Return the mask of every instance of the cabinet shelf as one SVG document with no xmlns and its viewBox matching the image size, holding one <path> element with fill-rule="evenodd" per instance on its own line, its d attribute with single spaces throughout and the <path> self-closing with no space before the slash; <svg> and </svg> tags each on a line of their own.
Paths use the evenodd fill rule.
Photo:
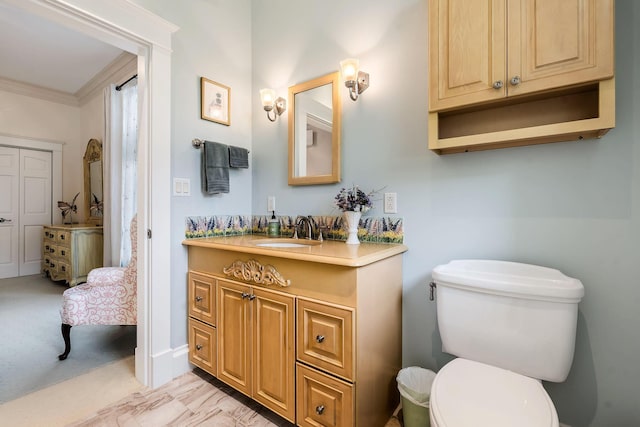
<svg viewBox="0 0 640 427">
<path fill-rule="evenodd" d="M 439 154 L 445 154 L 520 146 L 565 141 L 598 138 L 615 126 L 615 78 L 587 85 L 525 97 L 514 98 L 507 101 L 451 111 L 429 112 L 429 149 Z"/>
</svg>

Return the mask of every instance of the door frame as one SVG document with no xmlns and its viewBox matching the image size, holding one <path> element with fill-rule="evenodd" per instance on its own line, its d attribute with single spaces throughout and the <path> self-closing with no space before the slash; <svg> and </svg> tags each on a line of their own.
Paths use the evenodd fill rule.
<svg viewBox="0 0 640 427">
<path fill-rule="evenodd" d="M 178 27 L 141 7 L 126 0 L 110 0 L 106 2 L 91 0 L 0 0 L 31 13 L 114 46 L 138 56 L 139 143 L 138 150 L 138 313 L 137 346 L 135 356 L 135 370 L 137 379 L 144 385 L 155 388 L 174 378 L 174 355 L 171 347 L 170 262 L 170 205 L 171 65 L 171 37 Z"/>
</svg>

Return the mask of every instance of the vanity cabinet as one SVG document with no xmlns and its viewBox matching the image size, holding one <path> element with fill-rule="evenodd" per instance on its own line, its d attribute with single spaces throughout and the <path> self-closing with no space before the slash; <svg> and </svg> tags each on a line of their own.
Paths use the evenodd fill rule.
<svg viewBox="0 0 640 427">
<path fill-rule="evenodd" d="M 103 263 L 103 227 L 86 224 L 74 224 L 72 225 L 52 225 L 43 227 L 43 241 L 42 274 L 47 275 L 53 280 L 64 280 L 71 286 L 85 282 L 88 274 L 92 269 L 102 267 Z"/>
<path fill-rule="evenodd" d="M 395 378 L 401 367 L 402 337 L 402 255 L 406 246 L 363 243 L 356 248 L 343 242 L 325 241 L 321 245 L 299 249 L 272 249 L 256 246 L 257 236 L 236 236 L 228 238 L 189 239 L 183 242 L 188 248 L 189 277 L 209 277 L 215 284 L 217 351 L 217 367 L 213 369 L 199 366 L 276 413 L 300 426 L 368 427 L 385 425 L 400 402 Z M 189 347 L 190 355 L 196 342 L 190 336 Z M 199 321 L 190 314 L 190 322 Z"/>
<path fill-rule="evenodd" d="M 439 152 L 452 152 L 573 139 L 600 136 L 613 126 L 614 91 L 612 78 L 614 74 L 614 0 L 578 0 L 574 1 L 540 0 L 481 0 L 472 2 L 461 0 L 429 0 L 429 96 L 430 126 L 429 147 Z M 480 134 L 490 134 L 487 138 L 476 139 Z"/>
<path fill-rule="evenodd" d="M 290 295 L 228 280 L 218 279 L 219 318 L 218 327 L 219 334 L 218 349 L 218 378 L 262 404 L 290 421 L 295 422 L 294 329 L 294 318 L 295 298 Z"/>
</svg>

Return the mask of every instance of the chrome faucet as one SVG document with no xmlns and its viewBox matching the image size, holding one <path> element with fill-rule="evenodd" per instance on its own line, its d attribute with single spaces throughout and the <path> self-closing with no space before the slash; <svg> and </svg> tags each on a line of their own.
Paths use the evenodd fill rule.
<svg viewBox="0 0 640 427">
<path fill-rule="evenodd" d="M 294 235 L 293 238 L 298 238 L 298 228 L 306 223 L 306 239 L 310 239 L 309 240 L 313 239 L 313 228 L 311 215 L 306 217 L 302 216 L 297 219 Z"/>
</svg>

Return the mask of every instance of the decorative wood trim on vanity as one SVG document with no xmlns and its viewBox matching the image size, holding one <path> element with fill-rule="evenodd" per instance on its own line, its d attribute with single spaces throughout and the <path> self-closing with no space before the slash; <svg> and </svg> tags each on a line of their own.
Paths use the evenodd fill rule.
<svg viewBox="0 0 640 427">
<path fill-rule="evenodd" d="M 284 278 L 277 270 L 274 266 L 269 264 L 263 265 L 255 259 L 252 259 L 246 262 L 239 260 L 234 261 L 232 264 L 223 268 L 223 272 L 226 276 L 235 278 L 247 282 L 251 282 L 268 286 L 273 285 L 277 285 L 283 287 L 287 287 L 291 285 L 291 281 Z"/>
</svg>

